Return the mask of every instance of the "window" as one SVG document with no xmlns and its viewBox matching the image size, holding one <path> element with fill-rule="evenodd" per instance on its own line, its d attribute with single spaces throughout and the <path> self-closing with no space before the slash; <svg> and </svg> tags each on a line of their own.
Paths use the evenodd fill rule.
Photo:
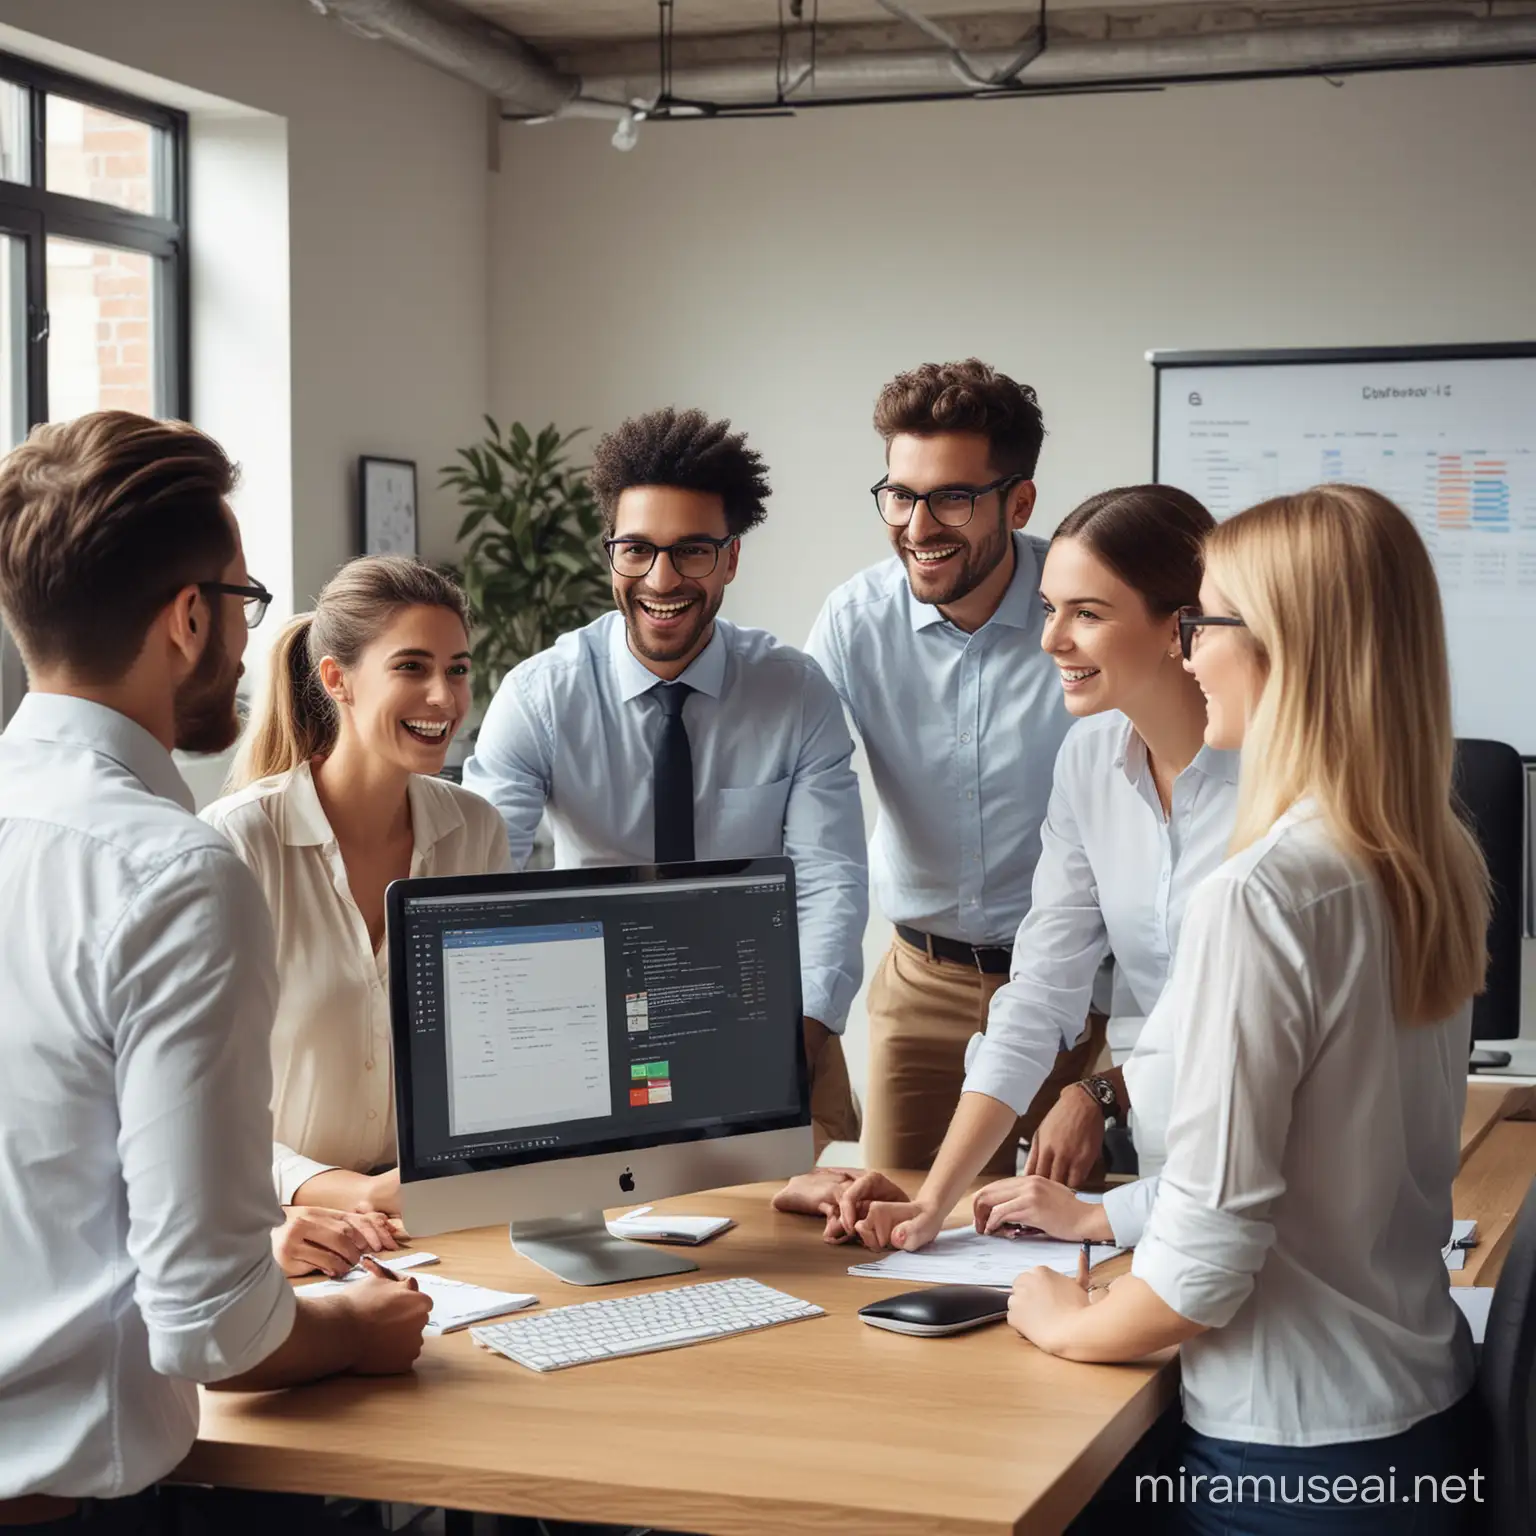
<svg viewBox="0 0 1536 1536">
<path fill-rule="evenodd" d="M 189 408 L 187 357 L 186 124 L 184 114 L 0 53 L 0 452 L 14 446 L 32 425 L 109 407 L 185 419 Z"/>
</svg>

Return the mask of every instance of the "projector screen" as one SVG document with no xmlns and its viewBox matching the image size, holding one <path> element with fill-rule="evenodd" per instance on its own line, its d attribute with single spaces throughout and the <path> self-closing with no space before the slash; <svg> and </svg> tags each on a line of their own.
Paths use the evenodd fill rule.
<svg viewBox="0 0 1536 1536">
<path fill-rule="evenodd" d="M 1391 498 L 1414 520 L 1430 551 L 1440 581 L 1450 652 L 1455 733 L 1509 742 L 1525 756 L 1536 755 L 1536 348 L 1536 343 L 1485 347 L 1249 353 L 1150 353 L 1156 379 L 1155 479 L 1190 491 L 1219 519 L 1275 495 L 1330 481 L 1363 484 Z"/>
</svg>

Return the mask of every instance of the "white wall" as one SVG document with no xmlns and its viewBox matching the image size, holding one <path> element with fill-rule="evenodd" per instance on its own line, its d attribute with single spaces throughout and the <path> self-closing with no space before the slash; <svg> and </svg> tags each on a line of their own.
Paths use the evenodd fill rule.
<svg viewBox="0 0 1536 1536">
<path fill-rule="evenodd" d="M 882 530 L 866 491 L 882 470 L 868 416 L 878 386 L 904 365 L 976 353 L 1038 387 L 1050 433 L 1040 469 L 1038 527 L 1046 530 L 1087 493 L 1150 475 L 1152 382 L 1146 349 L 1452 342 L 1536 337 L 1535 68 L 1356 77 L 1338 88 L 1318 80 L 1198 87 L 1157 94 L 810 112 L 796 119 L 646 126 L 633 153 L 614 152 L 600 123 L 504 130 L 504 170 L 495 189 L 493 409 L 504 415 L 606 428 L 626 413 L 673 401 L 731 415 L 766 453 L 776 490 L 769 524 L 751 535 L 728 612 L 801 641 L 828 587 L 883 553 Z M 863 1051 L 855 1018 L 848 1045 L 857 1067 Z"/>
<path fill-rule="evenodd" d="M 35 54 L 52 42 L 157 77 L 136 87 L 178 105 L 184 88 L 226 99 L 282 121 L 224 137 L 223 169 L 272 147 L 273 132 L 287 137 L 287 271 L 270 272 L 281 232 L 267 228 L 262 279 L 243 301 L 265 307 L 285 280 L 291 400 L 271 398 L 285 388 L 280 347 L 262 346 L 246 381 L 251 439 L 261 432 L 267 462 L 274 411 L 291 419 L 291 488 L 268 461 L 239 505 L 242 521 L 292 518 L 291 572 L 260 571 L 270 585 L 290 587 L 301 605 L 356 547 L 352 468 L 360 452 L 417 460 L 423 505 L 423 552 L 448 555 L 456 522 L 450 498 L 436 491 L 436 469 L 477 432 L 488 381 L 487 117 L 482 94 L 382 44 L 367 42 L 295 0 L 6 0 L 4 47 Z M 211 281 L 235 281 L 239 265 L 210 264 L 193 252 L 201 306 Z M 245 457 L 238 409 L 223 409 L 217 426 L 232 453 Z M 228 355 L 204 364 L 227 382 L 242 360 Z M 218 105 L 188 100 L 199 126 L 218 117 Z M 249 316 L 224 316 L 231 341 Z M 273 171 L 269 158 L 257 169 L 270 196 Z M 98 72 L 88 61 L 60 58 L 60 65 Z M 12 29 L 47 41 L 35 47 Z M 212 194 L 205 178 L 193 193 Z"/>
</svg>

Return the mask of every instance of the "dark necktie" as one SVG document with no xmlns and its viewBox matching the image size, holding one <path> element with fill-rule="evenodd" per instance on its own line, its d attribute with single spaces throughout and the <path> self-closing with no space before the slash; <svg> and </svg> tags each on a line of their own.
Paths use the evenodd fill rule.
<svg viewBox="0 0 1536 1536">
<path fill-rule="evenodd" d="M 693 690 L 688 684 L 660 684 L 653 690 L 664 715 L 654 759 L 654 861 L 658 863 L 692 861 L 695 856 L 692 754 L 683 714 L 684 704 Z"/>
</svg>

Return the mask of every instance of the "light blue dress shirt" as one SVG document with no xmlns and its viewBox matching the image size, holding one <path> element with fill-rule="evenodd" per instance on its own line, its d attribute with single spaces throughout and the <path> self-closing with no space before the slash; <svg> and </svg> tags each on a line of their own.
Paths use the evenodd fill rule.
<svg viewBox="0 0 1536 1536">
<path fill-rule="evenodd" d="M 677 680 L 695 690 L 683 709 L 693 760 L 696 856 L 701 860 L 789 855 L 796 871 L 804 1012 L 840 1033 L 862 977 L 862 938 L 868 910 L 866 855 L 858 781 L 851 767 L 852 743 L 835 693 L 811 658 L 765 633 L 716 619 L 711 641 Z M 558 640 L 553 647 L 519 665 L 499 687 L 464 769 L 464 785 L 496 805 L 507 825 L 513 866 L 524 866 L 546 807 L 554 835 L 556 865 L 650 864 L 654 854 L 653 759 L 663 719 L 654 676 L 629 651 L 623 618 L 615 611 Z"/>
<path fill-rule="evenodd" d="M 1043 610 L 1037 591 L 1047 542 L 1015 532 L 1016 570 L 997 610 L 983 627 L 968 634 L 912 595 L 901 560 L 895 556 L 844 583 L 828 597 L 806 646 L 836 688 L 864 745 L 881 806 L 870 853 L 871 881 L 877 903 L 888 920 L 972 945 L 1009 946 L 1027 910 L 1057 751 L 1073 720 L 1063 704 L 1057 668 L 1041 647 Z"/>
<path fill-rule="evenodd" d="M 0 1500 L 36 1492 L 107 1499 L 134 1493 L 169 1473 L 191 1449 L 199 1418 L 195 1383 L 221 1380 L 253 1368 L 287 1338 L 296 1300 L 272 1256 L 271 1231 L 282 1219 L 268 1174 L 271 1138 L 269 1034 L 278 990 L 271 925 L 262 892 L 225 839 L 191 815 L 191 797 L 162 744 L 124 715 L 82 699 L 33 693 L 24 699 L 0 742 L 0 1237 L 6 1292 L 0 1336 Z"/>
</svg>

